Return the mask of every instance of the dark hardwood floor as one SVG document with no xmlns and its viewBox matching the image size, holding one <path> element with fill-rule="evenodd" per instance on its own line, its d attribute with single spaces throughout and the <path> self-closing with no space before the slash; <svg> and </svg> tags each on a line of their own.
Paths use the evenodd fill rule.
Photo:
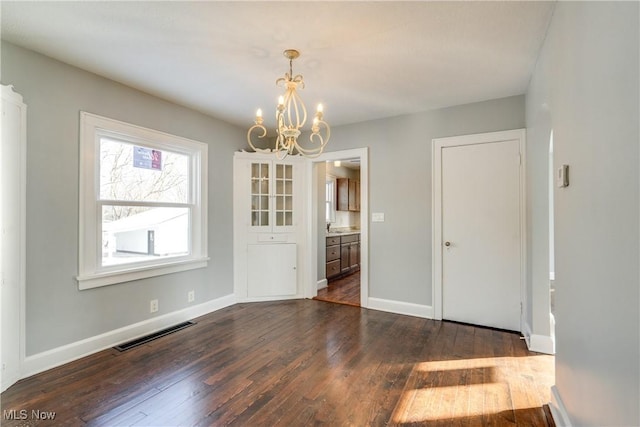
<svg viewBox="0 0 640 427">
<path fill-rule="evenodd" d="M 505 425 L 547 426 L 547 420 L 542 405 L 549 401 L 549 389 L 553 382 L 554 357 L 529 352 L 517 334 L 448 322 L 436 321 L 311 300 L 294 300 L 281 302 L 239 304 L 196 319 L 196 325 L 122 353 L 109 349 L 21 381 L 1 394 L 2 426 L 85 426 L 206 426 L 215 425 L 262 426 L 351 425 L 355 426 L 410 425 L 458 426 Z M 55 420 L 36 420 L 32 411 L 55 413 Z M 27 414 L 24 420 L 11 420 L 12 415 Z"/>
<path fill-rule="evenodd" d="M 329 280 L 328 287 L 318 290 L 318 295 L 313 299 L 350 305 L 360 307 L 360 270 L 338 279 Z"/>
</svg>

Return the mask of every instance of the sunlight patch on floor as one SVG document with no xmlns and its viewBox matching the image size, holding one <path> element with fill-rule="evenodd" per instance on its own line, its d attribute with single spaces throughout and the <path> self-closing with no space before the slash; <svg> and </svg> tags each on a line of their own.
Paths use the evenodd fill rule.
<svg viewBox="0 0 640 427">
<path fill-rule="evenodd" d="M 489 414 L 511 414 L 515 411 L 538 407 L 545 403 L 545 399 L 539 394 L 550 387 L 548 375 L 548 359 L 538 356 L 528 357 L 500 357 L 422 362 L 415 364 L 409 381 L 392 415 L 392 421 L 397 424 L 462 419 L 481 420 Z"/>
<path fill-rule="evenodd" d="M 435 387 L 408 391 L 404 393 L 392 417 L 394 423 L 407 423 L 471 417 L 481 417 L 487 410 L 486 406 L 490 406 L 493 411 L 500 412 L 511 408 L 511 401 L 500 397 L 509 395 L 507 384 L 478 384 L 458 386 Z"/>
</svg>

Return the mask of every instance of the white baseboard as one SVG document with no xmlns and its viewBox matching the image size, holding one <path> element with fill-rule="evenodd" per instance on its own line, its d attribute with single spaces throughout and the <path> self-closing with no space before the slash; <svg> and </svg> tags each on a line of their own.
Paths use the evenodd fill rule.
<svg viewBox="0 0 640 427">
<path fill-rule="evenodd" d="M 528 349 L 531 351 L 547 354 L 555 355 L 555 341 L 554 337 L 550 336 L 536 334 L 532 334 L 531 329 L 529 325 L 525 323 L 523 332 Z"/>
<path fill-rule="evenodd" d="M 572 425 L 568 414 L 557 389 L 556 386 L 551 386 L 551 401 L 549 405 L 555 425 L 559 427 L 571 427 Z"/>
<path fill-rule="evenodd" d="M 407 315 L 430 319 L 433 319 L 433 307 L 431 306 L 422 305 L 398 301 L 375 298 L 369 297 L 367 308 L 377 310 L 398 314 Z"/>
<path fill-rule="evenodd" d="M 325 277 L 325 279 L 319 280 L 317 283 L 317 289 L 319 290 L 328 287 L 328 281 Z"/>
<path fill-rule="evenodd" d="M 263 302 L 285 301 L 298 299 L 302 299 L 305 297 L 299 293 L 295 295 L 285 296 L 273 296 L 251 297 L 244 297 L 236 299 L 236 303 L 242 303 Z"/>
<path fill-rule="evenodd" d="M 30 356 L 26 357 L 22 365 L 22 370 L 21 378 L 25 378 L 53 368 L 128 341 L 132 340 L 177 324 L 221 309 L 236 304 L 236 297 L 232 294 L 174 312 L 149 319 L 92 337 Z"/>
<path fill-rule="evenodd" d="M 555 354 L 555 343 L 553 337 L 543 335 L 531 334 L 527 343 L 530 351 L 532 351 L 551 355 Z"/>
</svg>

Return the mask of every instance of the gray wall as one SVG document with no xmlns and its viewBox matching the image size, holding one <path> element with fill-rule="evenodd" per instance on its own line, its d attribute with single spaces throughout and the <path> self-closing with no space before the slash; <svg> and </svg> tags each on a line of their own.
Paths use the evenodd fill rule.
<svg viewBox="0 0 640 427">
<path fill-rule="evenodd" d="M 431 237 L 431 142 L 432 138 L 523 128 L 525 123 L 524 95 L 448 108 L 393 118 L 337 127 L 332 130 L 331 151 L 365 147 L 369 147 L 369 194 L 370 212 L 385 212 L 385 222 L 369 223 L 370 238 L 369 297 L 426 305 L 432 305 Z"/>
<path fill-rule="evenodd" d="M 570 187 L 555 190 L 556 363 L 556 387 L 573 425 L 586 426 L 615 425 L 640 425 L 640 330 L 639 145 L 639 4 L 635 2 L 558 2 L 556 9 L 527 94 L 527 125 L 531 130 L 528 143 L 541 149 L 536 161 L 542 162 L 542 151 L 548 142 L 548 131 L 554 129 L 554 165 L 570 165 Z M 540 179 L 538 186 L 541 192 L 543 184 Z"/>
<path fill-rule="evenodd" d="M 232 226 L 232 153 L 245 145 L 245 131 L 194 111 L 162 100 L 8 43 L 2 42 L 2 84 L 13 84 L 28 106 L 27 130 L 28 150 L 27 156 L 26 353 L 30 355 L 90 337 L 150 318 L 149 300 L 159 299 L 159 315 L 187 307 L 187 290 L 195 290 L 197 304 L 233 293 Z M 208 247 L 211 260 L 207 268 L 78 292 L 76 280 L 78 259 L 78 232 L 79 114 L 82 110 L 204 142 L 209 144 L 209 195 Z"/>
</svg>

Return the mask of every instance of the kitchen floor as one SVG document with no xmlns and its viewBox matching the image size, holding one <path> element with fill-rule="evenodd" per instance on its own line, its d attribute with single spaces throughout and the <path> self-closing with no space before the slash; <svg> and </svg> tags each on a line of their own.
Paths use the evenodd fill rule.
<svg viewBox="0 0 640 427">
<path fill-rule="evenodd" d="M 356 272 L 335 280 L 330 280 L 327 287 L 322 289 L 318 290 L 318 295 L 313 299 L 324 301 L 350 305 L 355 306 L 360 306 L 360 271 L 356 271 Z"/>
</svg>

